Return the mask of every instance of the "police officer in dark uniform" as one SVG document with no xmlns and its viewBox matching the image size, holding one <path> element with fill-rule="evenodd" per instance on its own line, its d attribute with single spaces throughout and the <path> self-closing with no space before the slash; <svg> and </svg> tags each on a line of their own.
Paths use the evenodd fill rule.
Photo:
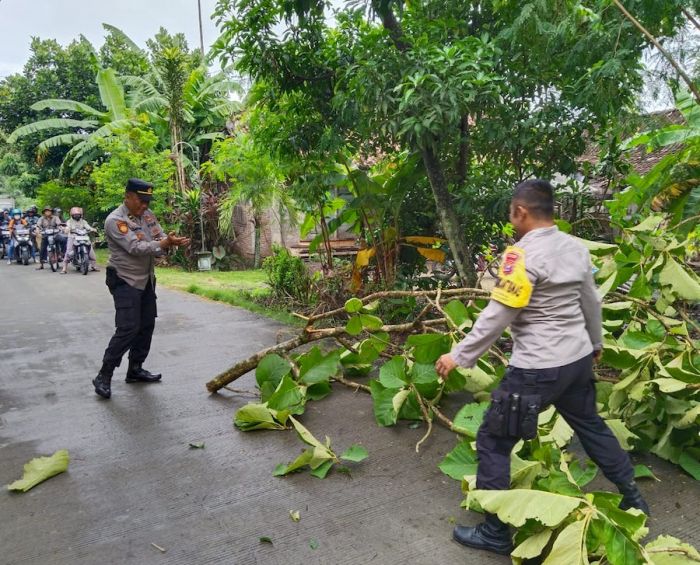
<svg viewBox="0 0 700 565">
<path fill-rule="evenodd" d="M 166 235 L 148 206 L 153 196 L 153 185 L 140 179 L 132 178 L 127 182 L 124 203 L 109 215 L 105 223 L 105 234 L 110 252 L 109 264 L 106 271 L 106 283 L 113 297 L 116 311 L 115 320 L 116 330 L 104 354 L 102 367 L 93 382 L 96 394 L 107 399 L 111 397 L 111 381 L 114 368 L 120 366 L 123 355 L 129 350 L 129 365 L 126 377 L 126 383 L 141 382 L 150 383 L 159 381 L 162 375 L 150 373 L 141 366 L 149 353 L 157 313 L 155 287 L 154 258 L 163 254 L 170 248 L 189 244 L 189 240 L 172 234 Z"/>
<path fill-rule="evenodd" d="M 477 435 L 477 451 L 478 455 L 477 488 L 506 490 L 510 485 L 510 457 L 513 446 L 521 439 L 530 439 L 537 434 L 537 414 L 552 404 L 577 434 L 586 452 L 623 495 L 620 509 L 637 508 L 649 514 L 649 509 L 638 489 L 629 457 L 597 412 L 592 361 L 599 359 L 602 349 L 602 324 L 601 301 L 594 283 L 589 252 L 578 240 L 559 231 L 553 221 L 554 200 L 552 186 L 545 180 L 530 180 L 517 185 L 511 202 L 510 217 L 518 238 L 517 246 L 509 247 L 504 254 L 497 283 L 490 301 L 465 339 L 437 361 L 436 370 L 443 379 L 457 366 L 472 367 L 509 326 L 513 342 L 513 351 L 507 371 L 497 389 L 491 395 L 492 401 Z M 484 522 L 474 527 L 456 526 L 453 538 L 461 544 L 506 555 L 513 550 L 509 527 L 493 515 L 487 513 Z"/>
</svg>

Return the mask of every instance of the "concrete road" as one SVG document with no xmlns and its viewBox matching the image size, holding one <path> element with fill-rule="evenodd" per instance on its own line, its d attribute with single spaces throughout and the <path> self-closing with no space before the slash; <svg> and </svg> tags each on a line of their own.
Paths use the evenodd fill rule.
<svg viewBox="0 0 700 565">
<path fill-rule="evenodd" d="M 474 524 L 479 518 L 461 511 L 459 485 L 439 472 L 436 465 L 455 442 L 453 434 L 438 428 L 417 456 L 413 447 L 424 431 L 402 424 L 389 430 L 375 426 L 369 398 L 340 387 L 327 399 L 309 405 L 302 421 L 319 437 L 329 435 L 339 450 L 357 442 L 367 446 L 371 457 L 355 466 L 351 476 L 336 473 L 321 481 L 305 473 L 277 479 L 270 474 L 277 463 L 291 461 L 303 447 L 292 432 L 239 432 L 232 427 L 233 413 L 249 399 L 229 392 L 211 397 L 203 385 L 212 376 L 257 349 L 275 343 L 280 326 L 249 312 L 159 288 L 159 318 L 148 367 L 165 373 L 161 385 L 128 385 L 123 382 L 125 366 L 115 374 L 112 400 L 104 401 L 95 396 L 90 383 L 113 328 L 113 311 L 102 273 L 60 275 L 4 264 L 0 266 L 2 305 L 0 320 L 0 484 L 7 484 L 21 476 L 24 462 L 67 448 L 71 457 L 70 470 L 21 495 L 0 491 L 0 562 L 4 564 L 285 564 L 380 564 L 509 563 L 509 559 L 462 548 L 450 540 L 453 520 Z M 669 533 L 699 546 L 697 511 L 700 501 L 699 485 L 672 467 L 654 459 L 650 463 L 663 482 L 643 485 L 655 515 L 651 523 L 652 534 Z M 236 382 L 236 388 L 254 390 L 254 380 L 250 374 Z M 188 442 L 205 442 L 205 449 L 189 449 Z M 301 520 L 293 523 L 288 512 L 300 510 Z M 447 412 L 455 412 L 460 399 L 454 399 Z M 272 539 L 273 545 L 260 543 L 261 535 Z"/>
</svg>

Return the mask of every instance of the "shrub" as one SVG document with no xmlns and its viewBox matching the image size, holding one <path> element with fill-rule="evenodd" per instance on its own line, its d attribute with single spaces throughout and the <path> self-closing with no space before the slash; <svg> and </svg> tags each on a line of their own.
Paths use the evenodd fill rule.
<svg viewBox="0 0 700 565">
<path fill-rule="evenodd" d="M 299 258 L 294 256 L 285 248 L 273 245 L 272 254 L 264 260 L 263 267 L 267 276 L 267 284 L 271 287 L 274 297 L 280 299 L 292 299 L 306 303 L 311 299 L 311 278 L 304 262 Z"/>
</svg>

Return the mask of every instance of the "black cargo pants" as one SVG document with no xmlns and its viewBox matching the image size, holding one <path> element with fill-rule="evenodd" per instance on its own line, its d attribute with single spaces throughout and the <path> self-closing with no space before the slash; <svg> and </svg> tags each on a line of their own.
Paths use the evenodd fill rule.
<svg viewBox="0 0 700 565">
<path fill-rule="evenodd" d="M 634 472 L 628 455 L 621 447 L 617 439 L 597 412 L 593 370 L 592 353 L 581 359 L 561 367 L 533 370 L 526 370 L 515 367 L 509 367 L 497 390 L 509 393 L 541 395 L 541 411 L 553 404 L 561 415 L 576 433 L 588 456 L 596 463 L 608 480 L 617 485 L 626 484 L 633 480 Z M 510 488 L 510 454 L 519 437 L 499 437 L 489 432 L 486 424 L 488 413 L 477 434 L 477 451 L 478 455 L 477 488 L 482 489 L 504 490 Z"/>
<path fill-rule="evenodd" d="M 112 368 L 120 366 L 123 355 L 129 350 L 129 361 L 143 364 L 149 352 L 157 314 L 155 287 L 155 279 L 149 281 L 144 290 L 137 289 L 118 277 L 115 268 L 108 267 L 106 271 L 106 283 L 113 297 L 115 306 L 115 322 L 116 330 L 107 347 L 103 359 L 103 364 Z"/>
</svg>

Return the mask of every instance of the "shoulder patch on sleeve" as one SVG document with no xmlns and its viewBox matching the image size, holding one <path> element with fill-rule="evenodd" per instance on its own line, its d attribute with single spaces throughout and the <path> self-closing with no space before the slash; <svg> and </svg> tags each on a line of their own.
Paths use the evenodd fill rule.
<svg viewBox="0 0 700 565">
<path fill-rule="evenodd" d="M 119 232 L 123 234 L 127 234 L 128 232 L 128 226 L 127 222 L 118 220 L 116 223 Z"/>
<path fill-rule="evenodd" d="M 509 246 L 505 251 L 503 255 L 502 262 L 499 268 L 499 273 L 498 280 L 491 294 L 491 298 L 507 306 L 515 308 L 522 308 L 528 305 L 532 292 L 532 284 L 527 275 L 525 265 L 525 252 L 522 248 L 514 246 Z"/>
</svg>

